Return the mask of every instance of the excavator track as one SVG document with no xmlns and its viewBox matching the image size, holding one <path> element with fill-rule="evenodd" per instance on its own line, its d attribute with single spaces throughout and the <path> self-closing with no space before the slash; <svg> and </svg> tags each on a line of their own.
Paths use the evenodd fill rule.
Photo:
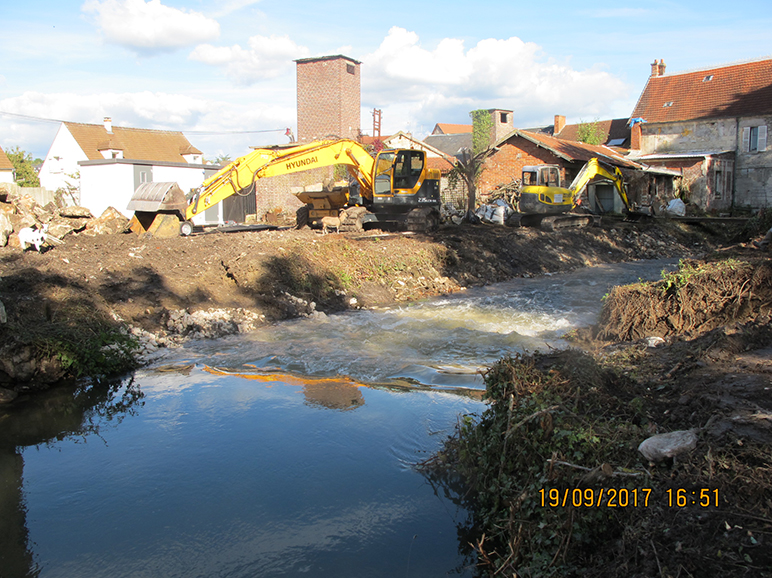
<svg viewBox="0 0 772 578">
<path fill-rule="evenodd" d="M 349 207 L 341 216 L 340 232 L 359 232 L 363 231 L 363 216 L 367 213 L 367 209 L 363 207 Z"/>
<path fill-rule="evenodd" d="M 425 207 L 423 208 L 417 208 L 410 211 L 407 216 L 406 227 L 408 231 L 419 232 L 425 232 L 435 230 L 439 225 L 439 215 L 436 209 L 429 207 Z"/>
<path fill-rule="evenodd" d="M 595 215 L 583 215 L 564 213 L 565 214 L 546 216 L 541 220 L 540 228 L 545 231 L 552 232 L 562 230 L 571 229 L 586 228 L 599 225 L 600 217 Z"/>
</svg>

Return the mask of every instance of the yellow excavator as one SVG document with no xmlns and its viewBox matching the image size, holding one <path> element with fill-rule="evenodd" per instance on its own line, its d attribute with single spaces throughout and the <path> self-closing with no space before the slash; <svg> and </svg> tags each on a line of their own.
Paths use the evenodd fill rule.
<svg viewBox="0 0 772 578">
<path fill-rule="evenodd" d="M 622 173 L 618 167 L 601 163 L 598 158 L 591 158 L 579 172 L 568 188 L 561 186 L 560 171 L 558 165 L 547 165 L 527 166 L 523 168 L 518 203 L 518 212 L 520 216 L 520 224 L 531 226 L 538 225 L 543 229 L 550 231 L 558 229 L 584 227 L 594 224 L 599 217 L 588 212 L 584 213 L 574 212 L 580 203 L 580 198 L 589 183 L 597 178 L 611 181 L 624 205 L 627 215 L 636 214 L 629 201 L 626 187 Z"/>
<path fill-rule="evenodd" d="M 320 226 L 324 217 L 341 219 L 339 230 L 361 230 L 369 224 L 386 224 L 417 231 L 434 229 L 439 223 L 440 191 L 440 173 L 438 169 L 428 169 L 425 151 L 410 149 L 383 149 L 374 158 L 361 143 L 347 139 L 317 141 L 294 146 L 256 149 L 232 162 L 202 183 L 189 199 L 176 183 L 145 183 L 137 188 L 127 208 L 134 211 L 130 226 L 135 233 L 160 236 L 189 235 L 194 229 L 192 218 L 234 194 L 246 195 L 252 191 L 258 179 L 310 170 L 315 168 L 337 165 L 345 165 L 351 177 L 348 183 L 327 186 L 321 191 L 295 193 L 304 204 L 303 217 L 313 226 Z"/>
</svg>

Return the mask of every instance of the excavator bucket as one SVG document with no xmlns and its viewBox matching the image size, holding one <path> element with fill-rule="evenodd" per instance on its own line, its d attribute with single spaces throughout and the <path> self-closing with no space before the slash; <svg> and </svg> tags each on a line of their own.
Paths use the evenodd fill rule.
<svg viewBox="0 0 772 578">
<path fill-rule="evenodd" d="M 171 237 L 178 236 L 180 224 L 185 218 L 187 203 L 183 192 L 176 182 L 151 182 L 144 183 L 137 188 L 126 209 L 136 211 L 129 225 L 130 229 L 137 234 L 146 234 L 158 237 Z"/>
</svg>

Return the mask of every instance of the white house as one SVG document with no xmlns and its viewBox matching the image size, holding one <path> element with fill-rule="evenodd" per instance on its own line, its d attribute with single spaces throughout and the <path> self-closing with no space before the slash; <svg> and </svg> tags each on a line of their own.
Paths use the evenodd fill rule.
<svg viewBox="0 0 772 578">
<path fill-rule="evenodd" d="M 48 152 L 39 173 L 41 185 L 50 191 L 79 185 L 80 193 L 78 204 L 87 208 L 97 217 L 111 205 L 129 218 L 133 215 L 126 208 L 137 187 L 146 182 L 177 182 L 185 193 L 200 186 L 204 180 L 219 170 L 220 166 L 204 164 L 202 152 L 195 148 L 181 132 L 114 127 L 110 118 L 104 118 L 104 125 L 98 125 L 66 122 L 62 123 Z M 208 213 L 207 220 L 221 222 L 221 216 Z"/>
<path fill-rule="evenodd" d="M 14 167 L 4 151 L 0 147 L 0 183 L 14 183 L 15 181 L 14 177 L 15 173 Z"/>
</svg>

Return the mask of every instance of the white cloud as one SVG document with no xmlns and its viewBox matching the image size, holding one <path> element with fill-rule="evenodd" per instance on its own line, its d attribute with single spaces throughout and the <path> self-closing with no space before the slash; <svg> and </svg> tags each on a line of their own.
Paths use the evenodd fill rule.
<svg viewBox="0 0 772 578">
<path fill-rule="evenodd" d="M 82 6 L 82 12 L 94 15 L 97 24 L 108 42 L 121 45 L 142 53 L 158 51 L 168 51 L 215 39 L 219 36 L 220 28 L 216 21 L 197 12 L 182 10 L 165 6 L 158 0 L 87 0 Z"/>
<path fill-rule="evenodd" d="M 248 49 L 237 45 L 226 47 L 204 44 L 197 47 L 189 54 L 189 59 L 197 61 L 224 69 L 226 75 L 239 85 L 249 85 L 259 81 L 278 77 L 290 73 L 294 68 L 293 60 L 305 57 L 309 54 L 308 49 L 295 43 L 287 36 L 251 36 L 248 41 Z"/>
<path fill-rule="evenodd" d="M 484 39 L 467 51 L 462 40 L 445 38 L 433 49 L 422 48 L 417 34 L 394 26 L 376 51 L 362 58 L 363 105 L 369 103 L 384 110 L 384 127 L 393 130 L 404 130 L 404 124 L 411 116 L 410 127 L 419 137 L 422 129 L 428 131 L 438 122 L 471 122 L 467 112 L 480 108 L 500 108 L 514 111 L 515 125 L 523 128 L 552 119 L 555 114 L 563 114 L 570 118 L 577 116 L 611 118 L 621 101 L 628 102 L 631 89 L 620 80 L 599 68 L 580 71 L 572 69 L 568 64 L 555 62 L 545 57 L 540 46 L 514 37 L 507 39 Z"/>
<path fill-rule="evenodd" d="M 224 0 L 218 3 L 218 8 L 214 16 L 218 18 L 230 15 L 232 13 L 252 5 L 260 2 L 262 0 Z"/>
<path fill-rule="evenodd" d="M 85 95 L 73 93 L 47 93 L 27 92 L 15 97 L 0 100 L 0 110 L 25 117 L 0 116 L 0 145 L 4 149 L 17 146 L 37 156 L 44 157 L 59 127 L 58 122 L 35 121 L 31 117 L 97 124 L 101 124 L 105 116 L 110 116 L 115 126 L 152 129 L 189 131 L 188 140 L 204 152 L 207 158 L 213 158 L 219 154 L 228 154 L 235 158 L 247 153 L 252 145 L 271 144 L 285 141 L 282 136 L 284 129 L 295 124 L 295 103 L 284 106 L 263 98 L 264 104 L 259 104 L 254 100 L 244 103 L 223 100 L 214 100 L 178 94 L 143 91 L 135 93 L 105 93 Z M 244 134 L 219 134 L 197 135 L 196 131 L 224 133 L 250 130 L 275 132 Z"/>
</svg>

